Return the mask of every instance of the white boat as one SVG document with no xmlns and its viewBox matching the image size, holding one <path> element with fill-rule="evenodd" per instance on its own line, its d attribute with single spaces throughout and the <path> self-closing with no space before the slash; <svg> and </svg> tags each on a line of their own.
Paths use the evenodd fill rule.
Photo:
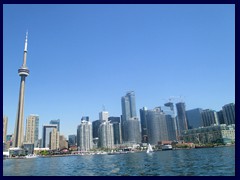
<svg viewBox="0 0 240 180">
<path fill-rule="evenodd" d="M 147 153 L 152 153 L 153 151 L 152 146 L 149 144 L 148 146 Z"/>
<path fill-rule="evenodd" d="M 164 145 L 162 145 L 162 150 L 172 150 L 172 148 L 173 150 L 172 145 L 168 144 Z"/>
<path fill-rule="evenodd" d="M 35 158 L 40 157 L 38 155 L 34 154 L 29 154 L 24 157 L 26 158 Z"/>
</svg>

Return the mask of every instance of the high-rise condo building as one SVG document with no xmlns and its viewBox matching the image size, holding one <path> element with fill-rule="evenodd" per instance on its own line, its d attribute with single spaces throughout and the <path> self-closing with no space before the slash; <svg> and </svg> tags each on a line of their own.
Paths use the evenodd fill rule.
<svg viewBox="0 0 240 180">
<path fill-rule="evenodd" d="M 26 121 L 26 127 L 25 138 L 25 142 L 34 144 L 34 147 L 37 147 L 38 146 L 38 142 L 39 128 L 39 116 L 37 115 L 32 115 L 34 114 L 30 115 L 29 115 Z"/>
<path fill-rule="evenodd" d="M 8 118 L 7 116 L 3 116 L 3 142 L 6 143 L 7 141 L 6 142 L 7 132 Z"/>
<path fill-rule="evenodd" d="M 225 124 L 223 113 L 223 110 L 221 110 L 217 112 L 218 120 L 219 120 L 219 124 Z"/>
<path fill-rule="evenodd" d="M 58 120 L 52 120 L 51 119 L 50 124 L 56 124 L 57 125 L 57 129 L 59 133 L 60 131 L 60 119 L 56 119 Z"/>
<path fill-rule="evenodd" d="M 235 124 L 235 104 L 233 103 L 229 103 L 231 104 L 227 104 L 222 107 L 224 120 L 225 124 L 229 125 L 231 124 Z"/>
<path fill-rule="evenodd" d="M 57 126 L 58 128 L 57 124 L 45 124 L 47 125 L 43 125 L 43 129 L 42 142 L 42 148 L 50 148 L 51 144 L 50 143 L 50 137 L 51 139 L 50 133 L 54 130 L 52 129 L 56 129 L 57 131 Z"/>
<path fill-rule="evenodd" d="M 18 73 L 21 78 L 20 85 L 19 97 L 17 113 L 16 119 L 14 132 L 14 136 L 13 147 L 23 147 L 24 135 L 24 98 L 25 84 L 25 80 L 26 78 L 29 74 L 29 70 L 26 65 L 27 53 L 27 47 L 28 33 L 26 33 L 26 37 L 25 42 L 23 60 L 23 65 L 18 69 Z"/>
<path fill-rule="evenodd" d="M 99 128 L 99 147 L 109 148 L 113 148 L 114 146 L 114 139 L 113 126 L 109 121 L 106 121 L 102 122 Z"/>
<path fill-rule="evenodd" d="M 176 103 L 177 114 L 177 118 L 178 128 L 179 128 L 178 130 L 178 134 L 181 135 L 181 134 L 184 130 L 188 130 L 188 125 L 186 116 L 185 107 L 185 103 L 183 102 L 178 102 L 180 103 Z"/>
<path fill-rule="evenodd" d="M 202 111 L 201 114 L 202 119 L 203 123 L 204 128 L 205 127 L 209 126 L 214 125 L 214 124 L 219 125 L 219 123 L 217 113 L 216 111 L 208 109 L 206 109 Z"/>
<path fill-rule="evenodd" d="M 188 125 L 188 129 L 192 129 L 202 127 L 203 125 L 203 123 L 201 115 L 202 109 L 200 108 L 196 108 L 194 109 L 188 110 L 187 109 L 186 114 Z"/>
<path fill-rule="evenodd" d="M 58 132 L 57 128 L 53 128 L 51 132 L 50 132 L 49 147 L 51 150 L 55 150 L 59 149 L 59 130 Z"/>
<path fill-rule="evenodd" d="M 147 122 L 148 142 L 149 143 L 154 145 L 158 144 L 159 141 L 164 141 L 168 140 L 168 135 L 166 119 L 165 114 L 161 111 L 162 110 L 158 107 L 151 110 L 147 110 L 147 116 L 146 114 Z"/>
<path fill-rule="evenodd" d="M 88 151 L 93 148 L 93 144 L 92 129 L 92 123 L 88 121 L 82 120 L 80 125 L 78 126 L 77 131 L 77 145 L 80 149 L 82 151 Z"/>
</svg>

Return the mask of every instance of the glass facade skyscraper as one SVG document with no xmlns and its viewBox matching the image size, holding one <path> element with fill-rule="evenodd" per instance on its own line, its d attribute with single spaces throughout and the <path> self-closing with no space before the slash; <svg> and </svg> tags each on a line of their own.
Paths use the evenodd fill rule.
<svg viewBox="0 0 240 180">
<path fill-rule="evenodd" d="M 188 125 L 186 116 L 185 107 L 185 103 L 183 102 L 178 102 L 180 103 L 176 103 L 177 115 L 178 132 L 179 135 L 181 135 L 181 134 L 184 130 L 188 130 Z"/>
<path fill-rule="evenodd" d="M 121 120 L 122 126 L 122 134 L 123 142 L 128 143 L 126 142 L 131 142 L 132 144 L 134 140 L 136 144 L 139 140 L 141 138 L 136 136 L 141 136 L 140 133 L 139 121 L 137 117 L 136 110 L 135 98 L 135 94 L 134 91 L 129 91 L 131 92 L 127 92 L 126 95 L 121 98 L 122 112 L 122 122 Z M 131 127 L 131 128 L 129 127 L 130 125 Z M 132 134 L 135 133 L 134 135 Z"/>
<path fill-rule="evenodd" d="M 59 133 L 60 131 L 60 119 L 56 119 L 58 120 L 52 120 L 51 119 L 50 124 L 56 124 L 57 125 L 57 129 Z"/>
<path fill-rule="evenodd" d="M 188 124 L 188 129 L 192 129 L 202 127 L 203 125 L 203 123 L 201 115 L 202 109 L 200 108 L 195 108 L 197 109 L 187 110 L 186 113 Z"/>
</svg>

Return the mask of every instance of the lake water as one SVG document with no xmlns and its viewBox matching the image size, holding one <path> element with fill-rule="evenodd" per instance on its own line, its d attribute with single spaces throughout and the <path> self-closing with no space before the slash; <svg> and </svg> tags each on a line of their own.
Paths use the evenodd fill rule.
<svg viewBox="0 0 240 180">
<path fill-rule="evenodd" d="M 160 151 L 149 154 L 145 152 L 111 155 L 96 155 L 53 157 L 29 159 L 11 159 L 3 160 L 3 175 L 6 176 L 235 176 L 235 146 L 231 146 L 227 147 L 207 148 L 184 150 Z"/>
</svg>

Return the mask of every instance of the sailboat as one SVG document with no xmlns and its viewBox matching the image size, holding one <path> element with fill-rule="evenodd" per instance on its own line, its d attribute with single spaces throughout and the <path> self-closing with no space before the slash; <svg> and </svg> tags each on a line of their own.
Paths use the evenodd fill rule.
<svg viewBox="0 0 240 180">
<path fill-rule="evenodd" d="M 152 146 L 149 144 L 148 146 L 147 153 L 152 153 L 153 151 Z"/>
</svg>

